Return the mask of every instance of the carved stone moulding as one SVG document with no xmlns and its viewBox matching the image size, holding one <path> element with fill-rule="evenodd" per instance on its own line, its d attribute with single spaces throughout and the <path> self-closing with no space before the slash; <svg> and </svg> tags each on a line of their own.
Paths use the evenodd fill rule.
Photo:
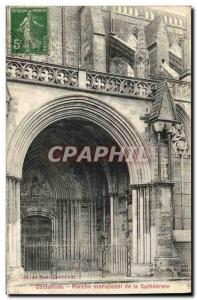
<svg viewBox="0 0 197 300">
<path fill-rule="evenodd" d="M 175 156 L 188 157 L 189 157 L 190 153 L 189 152 L 189 148 L 188 143 L 183 126 L 181 123 L 179 124 L 177 124 L 173 125 L 172 130 L 173 128 L 172 135 L 172 147 L 173 153 Z"/>
</svg>

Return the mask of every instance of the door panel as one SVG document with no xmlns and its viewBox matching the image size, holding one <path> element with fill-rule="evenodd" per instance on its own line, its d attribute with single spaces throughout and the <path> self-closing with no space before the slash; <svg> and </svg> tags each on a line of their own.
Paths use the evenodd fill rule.
<svg viewBox="0 0 197 300">
<path fill-rule="evenodd" d="M 50 218 L 39 216 L 30 216 L 23 219 L 22 224 L 22 235 L 23 253 L 24 259 L 23 264 L 26 271 L 37 270 L 45 270 L 50 268 L 51 260 L 51 249 L 50 244 L 52 240 L 52 226 Z"/>
</svg>

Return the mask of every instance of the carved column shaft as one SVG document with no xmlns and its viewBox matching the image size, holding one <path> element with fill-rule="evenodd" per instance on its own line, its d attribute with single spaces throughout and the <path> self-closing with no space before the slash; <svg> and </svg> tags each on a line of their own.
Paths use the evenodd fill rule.
<svg viewBox="0 0 197 300">
<path fill-rule="evenodd" d="M 129 191 L 131 192 L 126 196 L 128 196 L 127 201 L 127 214 L 128 230 L 128 234 L 129 242 L 131 246 L 131 249 L 133 249 L 133 191 Z"/>
<path fill-rule="evenodd" d="M 71 240 L 71 258 L 75 257 L 74 256 L 74 252 L 75 240 L 75 212 L 74 201 L 70 201 L 71 211 L 71 220 L 70 224 Z"/>
<path fill-rule="evenodd" d="M 150 237 L 150 225 L 151 227 L 150 220 L 150 188 L 147 186 L 140 185 L 132 187 L 130 193 L 132 196 L 132 242 L 133 264 L 149 264 L 151 260 L 151 256 L 150 245 L 151 242 Z"/>
<path fill-rule="evenodd" d="M 160 133 L 159 131 L 157 134 L 158 149 L 158 180 L 161 180 L 161 143 L 160 138 L 161 140 Z"/>
<path fill-rule="evenodd" d="M 151 200 L 151 188 L 147 188 L 146 191 L 146 225 L 146 233 L 147 237 L 146 238 L 146 263 L 150 264 L 151 262 L 151 210 L 150 204 Z"/>
<path fill-rule="evenodd" d="M 171 182 L 172 178 L 172 152 L 171 137 L 171 132 L 168 132 L 168 178 Z"/>
<path fill-rule="evenodd" d="M 132 201 L 133 205 L 132 209 L 133 227 L 133 263 L 137 263 L 137 256 L 138 252 L 137 241 L 137 190 L 132 190 Z"/>
<path fill-rule="evenodd" d="M 144 263 L 144 253 L 145 255 L 144 246 L 144 220 L 145 222 L 144 214 L 144 200 L 143 189 L 139 189 L 139 221 L 139 242 L 140 254 L 139 261 L 140 263 Z"/>
<path fill-rule="evenodd" d="M 110 233 L 111 239 L 111 247 L 113 247 L 114 243 L 114 197 L 112 193 L 110 196 L 110 221 L 111 235 Z"/>
<path fill-rule="evenodd" d="M 20 211 L 20 179 L 15 177 L 9 176 L 7 176 L 7 234 L 9 243 L 8 244 L 7 260 L 7 264 L 10 269 L 20 268 L 21 266 L 21 232 Z"/>
</svg>

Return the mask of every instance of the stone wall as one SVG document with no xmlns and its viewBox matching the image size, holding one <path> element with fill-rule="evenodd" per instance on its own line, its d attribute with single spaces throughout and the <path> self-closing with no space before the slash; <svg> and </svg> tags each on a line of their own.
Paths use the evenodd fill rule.
<svg viewBox="0 0 197 300">
<path fill-rule="evenodd" d="M 114 10 L 110 16 L 110 12 L 99 7 L 90 8 L 86 7 L 54 7 L 52 6 L 48 8 L 49 14 L 49 51 L 48 55 L 18 55 L 18 57 L 28 58 L 27 59 L 53 63 L 56 64 L 63 64 L 77 67 L 79 64 L 83 67 L 88 68 L 92 70 L 104 72 L 109 69 L 109 55 L 110 51 L 109 36 L 110 31 L 114 33 L 125 42 L 128 42 L 129 36 L 134 33 L 137 37 L 139 27 L 143 24 L 143 28 L 155 19 L 147 19 L 145 15 L 138 10 L 137 15 L 120 14 Z M 163 58 L 167 63 L 169 59 L 169 45 L 171 41 L 185 39 L 183 28 L 178 27 L 172 24 L 167 26 L 163 24 L 163 29 L 161 30 L 162 38 L 159 38 L 158 47 L 149 48 L 151 74 L 158 73 L 158 66 Z M 7 12 L 7 54 L 11 56 L 10 49 L 10 12 L 8 7 Z M 188 49 L 184 46 L 184 52 L 187 57 L 185 61 L 185 65 L 189 66 L 188 59 Z M 189 40 L 185 45 L 190 43 Z M 184 21 L 182 26 L 185 26 Z"/>
</svg>

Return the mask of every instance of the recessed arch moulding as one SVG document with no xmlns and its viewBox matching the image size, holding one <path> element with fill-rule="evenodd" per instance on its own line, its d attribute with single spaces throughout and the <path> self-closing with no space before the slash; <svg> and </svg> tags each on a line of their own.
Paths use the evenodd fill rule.
<svg viewBox="0 0 197 300">
<path fill-rule="evenodd" d="M 94 97 L 80 96 L 73 95 L 58 98 L 46 103 L 39 108 L 32 111 L 23 119 L 17 127 L 15 133 L 12 137 L 8 146 L 7 157 L 7 175 L 22 178 L 22 170 L 25 156 L 32 142 L 41 131 L 51 124 L 62 119 L 75 119 L 75 118 L 87 120 L 96 124 L 105 130 L 115 141 L 120 147 L 135 147 L 144 149 L 145 157 L 142 161 L 133 161 L 127 162 L 130 184 L 145 183 L 151 183 L 151 163 L 148 150 L 144 141 L 130 120 L 129 120 L 109 105 Z"/>
</svg>

